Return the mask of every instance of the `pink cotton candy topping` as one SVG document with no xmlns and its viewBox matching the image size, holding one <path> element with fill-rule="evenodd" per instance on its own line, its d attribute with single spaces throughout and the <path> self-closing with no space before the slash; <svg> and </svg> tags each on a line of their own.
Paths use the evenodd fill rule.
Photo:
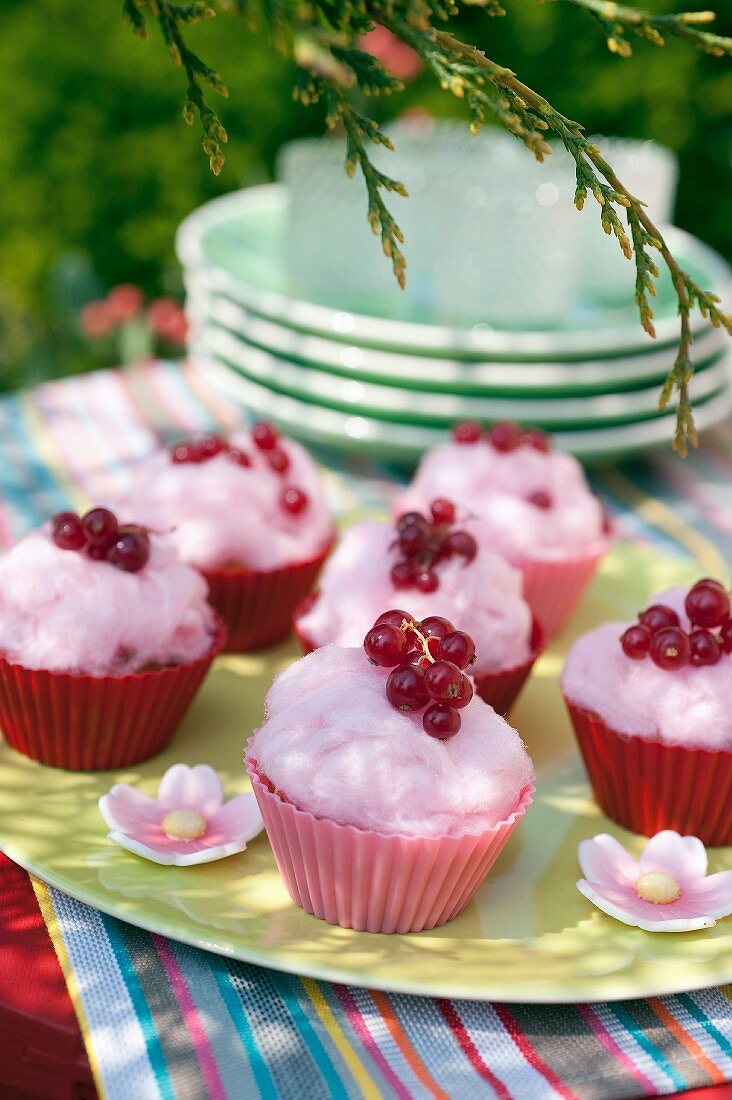
<svg viewBox="0 0 732 1100">
<path fill-rule="evenodd" d="M 277 445 L 290 457 L 290 468 L 282 475 L 272 470 L 264 454 L 253 443 L 247 431 L 231 436 L 230 443 L 249 454 L 251 467 L 241 467 L 223 453 L 202 463 L 173 463 L 167 451 L 161 451 L 144 464 L 128 497 L 117 509 L 119 513 L 160 530 L 172 529 L 171 537 L 183 559 L 201 569 L 212 570 L 235 564 L 258 570 L 271 570 L 318 555 L 334 535 L 317 466 L 302 446 L 282 436 Z M 281 507 L 280 497 L 284 487 L 295 486 L 307 494 L 308 506 L 295 516 Z"/>
<path fill-rule="evenodd" d="M 436 614 L 449 619 L 455 627 L 470 634 L 476 645 L 477 660 L 470 670 L 475 675 L 511 668 L 529 658 L 532 615 L 522 596 L 522 576 L 499 556 L 482 549 L 471 563 L 455 558 L 438 564 L 439 588 L 426 595 L 413 588 L 397 591 L 390 580 L 390 569 L 399 556 L 393 545 L 396 537 L 393 524 L 364 520 L 345 531 L 335 552 L 326 564 L 319 583 L 320 596 L 311 609 L 297 624 L 306 637 L 318 645 L 333 643 L 345 647 L 362 645 L 364 636 L 379 614 L 391 608 L 405 608 L 419 620 Z M 474 532 L 473 524 L 455 525 Z"/>
<path fill-rule="evenodd" d="M 673 671 L 661 669 L 649 658 L 634 661 L 624 654 L 619 639 L 630 623 L 608 622 L 579 637 L 571 648 L 561 679 L 562 693 L 576 705 L 599 714 L 606 723 L 618 732 L 656 738 L 670 744 L 686 745 L 693 748 L 732 749 L 732 658 L 724 655 L 717 665 L 703 667 L 687 666 Z M 689 622 L 684 612 L 685 588 L 674 588 L 660 594 L 647 602 L 667 604 L 677 612 L 683 629 L 689 630 Z"/>
<path fill-rule="evenodd" d="M 436 741 L 423 732 L 421 715 L 406 714 L 393 708 L 384 696 L 388 670 L 371 665 L 362 650 L 326 646 L 296 662 L 276 678 L 265 701 L 266 721 L 255 734 L 249 752 L 272 784 L 299 808 L 336 822 L 373 830 L 424 836 L 475 834 L 507 818 L 517 806 L 521 792 L 532 779 L 532 764 L 516 732 L 477 696 L 461 712 L 462 728 L 450 741 Z"/>
<path fill-rule="evenodd" d="M 0 653 L 12 662 L 29 668 L 102 675 L 131 673 L 151 664 L 179 664 L 200 658 L 212 645 L 214 615 L 207 601 L 207 586 L 200 574 L 180 560 L 167 538 L 152 536 L 149 561 L 139 573 L 127 573 L 105 562 L 93 561 L 83 553 L 56 548 L 50 536 L 48 524 L 26 536 L 0 557 Z"/>
<path fill-rule="evenodd" d="M 590 490 L 580 464 L 570 455 L 555 451 L 544 453 L 525 445 L 502 454 L 484 439 L 474 444 L 444 443 L 433 448 L 424 455 L 412 483 L 396 502 L 397 515 L 414 509 L 429 514 L 429 505 L 435 498 L 446 497 L 478 517 L 482 532 L 481 541 L 514 561 L 541 559 L 557 560 L 597 551 L 605 541 L 601 506 Z M 546 509 L 531 504 L 527 499 L 535 492 L 549 493 L 553 507 Z"/>
</svg>

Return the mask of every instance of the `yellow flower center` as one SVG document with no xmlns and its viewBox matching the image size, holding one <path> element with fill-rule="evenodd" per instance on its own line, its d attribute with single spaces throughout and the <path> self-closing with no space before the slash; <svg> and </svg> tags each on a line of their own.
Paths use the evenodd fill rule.
<svg viewBox="0 0 732 1100">
<path fill-rule="evenodd" d="M 187 809 L 176 809 L 167 813 L 162 822 L 162 829 L 169 838 L 175 839 L 194 840 L 203 837 L 207 830 L 207 822 L 203 815 L 198 811 Z"/>
<path fill-rule="evenodd" d="M 645 873 L 638 879 L 635 885 L 636 892 L 642 900 L 656 904 L 667 904 L 677 900 L 681 893 L 681 887 L 677 880 L 665 871 L 655 871 Z"/>
</svg>

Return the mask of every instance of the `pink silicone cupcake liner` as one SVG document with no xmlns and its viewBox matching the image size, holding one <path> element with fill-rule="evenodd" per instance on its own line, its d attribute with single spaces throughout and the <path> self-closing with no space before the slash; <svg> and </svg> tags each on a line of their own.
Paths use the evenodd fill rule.
<svg viewBox="0 0 732 1100">
<path fill-rule="evenodd" d="M 493 673 L 473 677 L 477 694 L 498 713 L 505 716 L 517 698 L 531 671 L 534 664 L 546 646 L 546 635 L 542 626 L 535 619 L 532 626 L 530 658 L 519 665 Z M 312 608 L 318 597 L 316 593 L 310 593 L 296 608 L 293 624 L 293 630 L 304 654 L 312 653 L 318 647 L 300 626 L 300 621 Z"/>
<path fill-rule="evenodd" d="M 144 761 L 162 750 L 172 738 L 225 641 L 225 627 L 218 621 L 211 649 L 199 659 L 184 664 L 119 676 L 96 676 L 29 669 L 0 657 L 0 727 L 7 742 L 15 749 L 41 763 L 77 771 L 91 771 L 121 768 Z"/>
<path fill-rule="evenodd" d="M 511 564 L 522 572 L 524 585 L 524 597 L 536 618 L 542 625 L 549 641 L 558 634 L 573 616 L 608 547 L 609 543 L 591 555 L 562 561 L 511 560 Z"/>
<path fill-rule="evenodd" d="M 708 846 L 732 845 L 732 751 L 711 750 L 666 744 L 658 740 L 621 733 L 606 724 L 597 714 L 578 707 L 565 697 L 577 739 L 597 802 L 605 814 L 623 827 L 642 835 L 651 836 L 664 829 L 672 829 L 684 835 L 696 835 Z"/>
<path fill-rule="evenodd" d="M 306 561 L 269 571 L 252 571 L 237 567 L 203 573 L 209 585 L 209 601 L 225 622 L 229 634 L 225 652 L 245 652 L 260 649 L 282 640 L 291 632 L 294 609 L 312 587 L 331 548 L 331 544 L 318 555 Z"/>
<path fill-rule="evenodd" d="M 532 801 L 533 785 L 522 791 L 515 811 L 504 821 L 479 834 L 427 838 L 377 832 L 341 825 L 305 812 L 270 789 L 252 757 L 247 756 L 246 765 L 281 876 L 292 899 L 306 911 L 328 923 L 360 931 L 388 933 L 416 932 L 442 925 L 457 916 L 468 905 L 495 862 L 516 825 Z"/>
</svg>

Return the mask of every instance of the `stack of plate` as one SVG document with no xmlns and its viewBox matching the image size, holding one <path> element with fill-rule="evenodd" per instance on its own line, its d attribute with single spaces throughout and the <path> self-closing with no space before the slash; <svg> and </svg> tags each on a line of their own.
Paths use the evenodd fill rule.
<svg viewBox="0 0 732 1100">
<path fill-rule="evenodd" d="M 679 326 L 671 283 L 660 282 L 656 310 L 657 340 L 649 341 L 640 327 L 634 305 L 587 299 L 577 303 L 570 319 L 555 329 L 508 331 L 481 324 L 462 330 L 419 321 L 405 321 L 340 310 L 294 298 L 288 292 L 286 253 L 288 193 L 280 184 L 234 192 L 199 209 L 179 228 L 177 248 L 185 273 L 192 337 L 190 353 L 216 384 L 258 416 L 271 418 L 290 434 L 310 442 L 412 463 L 426 448 L 443 439 L 449 426 L 459 419 L 512 419 L 545 427 L 554 433 L 559 445 L 590 462 L 667 443 L 673 432 L 674 412 L 658 413 L 659 388 L 674 360 Z M 697 315 L 693 318 L 696 373 L 693 389 L 697 426 L 703 431 L 730 413 L 729 354 L 725 336 Z M 730 270 L 714 251 L 681 230 L 670 228 L 666 239 L 677 257 L 702 286 L 723 293 L 730 283 Z"/>
</svg>

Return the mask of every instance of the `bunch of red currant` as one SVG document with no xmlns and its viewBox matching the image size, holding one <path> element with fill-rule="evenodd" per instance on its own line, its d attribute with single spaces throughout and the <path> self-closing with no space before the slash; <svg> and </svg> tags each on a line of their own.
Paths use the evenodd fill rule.
<svg viewBox="0 0 732 1100">
<path fill-rule="evenodd" d="M 464 421 L 455 425 L 452 432 L 453 440 L 458 443 L 474 444 L 484 437 L 498 452 L 507 453 L 524 445 L 547 454 L 551 448 L 550 437 L 540 429 L 521 426 L 512 421 L 498 421 L 485 429 L 476 421 Z"/>
<path fill-rule="evenodd" d="M 386 696 L 393 707 L 406 712 L 424 711 L 422 721 L 425 732 L 436 739 L 446 740 L 457 734 L 461 725 L 460 710 L 469 703 L 473 695 L 472 681 L 463 671 L 475 661 L 475 645 L 470 635 L 454 628 L 453 624 L 444 618 L 432 616 L 418 623 L 408 612 L 396 609 L 381 614 L 364 638 L 364 649 L 370 662 L 391 670 L 386 683 Z"/>
<path fill-rule="evenodd" d="M 148 561 L 150 550 L 149 534 L 147 529 L 138 525 L 119 525 L 117 518 L 108 508 L 96 507 L 81 517 L 71 511 L 55 514 L 51 520 L 51 536 L 56 546 L 64 550 L 82 551 L 93 560 L 105 561 L 121 570 L 132 573 L 140 572 Z"/>
<path fill-rule="evenodd" d="M 404 513 L 397 522 L 397 544 L 401 556 L 391 569 L 391 579 L 394 587 L 400 589 L 415 588 L 424 593 L 434 592 L 440 583 L 435 567 L 438 562 L 456 556 L 464 557 L 466 565 L 476 557 L 477 544 L 472 535 L 465 531 L 451 529 L 457 515 L 455 505 L 447 499 L 437 498 L 430 506 L 431 516 L 430 520 L 419 512 Z"/>
<path fill-rule="evenodd" d="M 179 464 L 186 463 L 201 464 L 221 454 L 225 454 L 230 460 L 243 467 L 251 467 L 251 457 L 243 450 L 233 446 L 224 438 L 215 434 L 206 434 L 199 437 L 181 442 L 170 448 L 170 455 L 173 463 Z M 262 452 L 270 466 L 277 474 L 284 475 L 290 467 L 290 459 L 287 453 L 279 444 L 280 434 L 274 426 L 265 422 L 257 422 L 252 429 L 252 439 L 258 450 Z M 280 505 L 286 511 L 295 515 L 300 513 L 308 506 L 308 497 L 304 491 L 294 486 L 288 486 L 281 492 Z"/>
<path fill-rule="evenodd" d="M 685 611 L 693 628 L 688 632 L 682 629 L 677 613 L 667 605 L 654 604 L 639 614 L 638 621 L 624 632 L 620 640 L 623 651 L 630 658 L 640 660 L 648 656 L 661 668 L 671 670 L 690 664 L 697 667 L 717 664 L 723 655 L 732 653 L 732 626 L 730 597 L 723 585 L 714 579 L 706 578 L 697 582 L 689 591 L 685 599 Z"/>
</svg>

